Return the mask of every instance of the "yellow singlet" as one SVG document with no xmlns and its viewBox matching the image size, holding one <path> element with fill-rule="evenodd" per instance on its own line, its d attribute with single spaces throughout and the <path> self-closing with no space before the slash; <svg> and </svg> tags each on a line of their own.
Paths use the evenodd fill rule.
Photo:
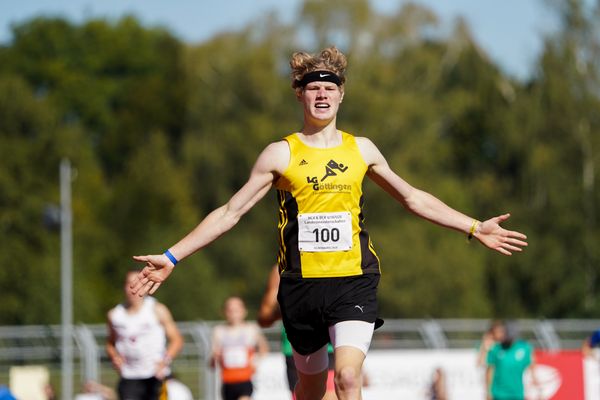
<svg viewBox="0 0 600 400">
<path fill-rule="evenodd" d="M 342 144 L 332 148 L 316 148 L 305 145 L 295 133 L 284 138 L 288 143 L 291 155 L 288 167 L 275 184 L 278 191 L 279 213 L 279 243 L 278 264 L 282 276 L 312 278 L 356 276 L 367 273 L 379 273 L 379 261 L 364 225 L 362 187 L 362 182 L 368 168 L 352 135 L 342 131 Z"/>
</svg>

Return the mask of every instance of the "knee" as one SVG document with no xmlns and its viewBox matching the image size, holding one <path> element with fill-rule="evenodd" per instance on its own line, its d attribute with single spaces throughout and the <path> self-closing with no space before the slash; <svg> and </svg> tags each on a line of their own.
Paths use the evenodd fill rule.
<svg viewBox="0 0 600 400">
<path fill-rule="evenodd" d="M 340 390 L 345 391 L 350 391 L 358 389 L 361 385 L 360 378 L 360 373 L 361 372 L 352 367 L 349 366 L 341 368 L 339 371 L 336 371 L 335 380 L 336 387 Z"/>
</svg>

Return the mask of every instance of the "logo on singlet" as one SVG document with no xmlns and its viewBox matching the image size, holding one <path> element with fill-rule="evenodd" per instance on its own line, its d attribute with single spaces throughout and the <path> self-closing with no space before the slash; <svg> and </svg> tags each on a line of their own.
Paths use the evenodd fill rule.
<svg viewBox="0 0 600 400">
<path fill-rule="evenodd" d="M 321 177 L 321 182 L 323 181 L 330 176 L 337 176 L 336 170 L 341 171 L 339 172 L 344 173 L 348 168 L 348 167 L 344 165 L 333 160 L 331 160 L 326 164 L 325 169 L 325 177 L 324 175 L 322 179 Z"/>
<path fill-rule="evenodd" d="M 319 189 L 319 182 L 317 177 L 316 176 L 314 177 L 307 177 L 307 183 L 312 183 L 313 185 L 313 190 L 318 191 Z"/>
<path fill-rule="evenodd" d="M 346 192 L 351 191 L 351 185 L 345 184 L 321 183 L 331 176 L 336 176 L 340 173 L 344 173 L 348 168 L 348 167 L 331 159 L 325 166 L 325 175 L 319 180 L 317 176 L 307 177 L 307 183 L 312 184 L 313 190 L 315 191 L 342 192 Z"/>
</svg>

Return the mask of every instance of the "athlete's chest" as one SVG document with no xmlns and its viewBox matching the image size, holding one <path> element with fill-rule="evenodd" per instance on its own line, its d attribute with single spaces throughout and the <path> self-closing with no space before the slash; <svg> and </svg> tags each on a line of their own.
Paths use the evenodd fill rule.
<svg viewBox="0 0 600 400">
<path fill-rule="evenodd" d="M 366 165 L 360 156 L 354 151 L 300 151 L 291 159 L 290 164 L 283 177 L 285 181 L 294 192 L 302 192 L 306 194 L 329 193 L 349 193 L 362 183 L 366 170 Z"/>
</svg>

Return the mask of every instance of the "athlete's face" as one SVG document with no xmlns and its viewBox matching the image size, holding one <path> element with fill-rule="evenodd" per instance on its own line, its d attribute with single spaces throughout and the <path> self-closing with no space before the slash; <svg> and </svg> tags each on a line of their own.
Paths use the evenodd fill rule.
<svg viewBox="0 0 600 400">
<path fill-rule="evenodd" d="M 300 91 L 298 91 L 298 99 L 303 105 L 305 119 L 315 124 L 320 125 L 324 123 L 328 123 L 335 118 L 341 102 L 343 98 L 343 89 L 339 87 L 334 83 L 316 81 L 308 84 Z"/>
<path fill-rule="evenodd" d="M 234 325 L 238 324 L 244 321 L 247 315 L 247 311 L 243 302 L 240 298 L 234 297 L 227 300 L 224 306 L 224 311 L 225 317 L 228 323 Z"/>
<path fill-rule="evenodd" d="M 501 325 L 497 325 L 492 328 L 491 333 L 494 340 L 498 342 L 502 342 L 505 339 L 506 335 L 506 331 L 505 327 Z"/>
<path fill-rule="evenodd" d="M 137 272 L 129 272 L 126 277 L 124 286 L 124 290 L 126 301 L 128 305 L 134 305 L 138 304 L 142 302 L 143 298 L 138 295 L 131 292 L 130 286 L 133 282 L 137 276 Z"/>
</svg>

